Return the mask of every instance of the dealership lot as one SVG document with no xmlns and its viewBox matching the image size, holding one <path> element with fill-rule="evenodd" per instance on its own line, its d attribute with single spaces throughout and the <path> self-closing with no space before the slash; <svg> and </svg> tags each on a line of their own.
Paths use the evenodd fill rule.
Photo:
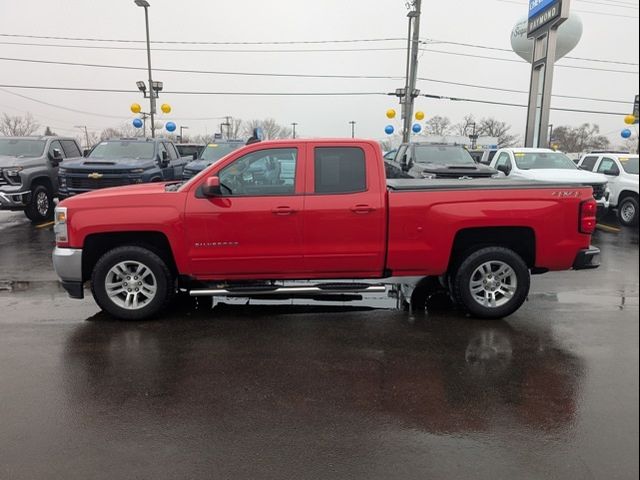
<svg viewBox="0 0 640 480">
<path fill-rule="evenodd" d="M 400 478 L 638 478 L 638 230 L 631 229 L 597 231 L 592 242 L 602 250 L 602 268 L 593 271 L 557 273 L 534 277 L 529 302 L 505 321 L 478 321 L 451 310 L 413 318 L 394 309 L 394 300 L 379 297 L 354 305 L 336 306 L 218 305 L 211 311 L 176 307 L 157 320 L 137 323 L 115 321 L 100 312 L 89 295 L 82 301 L 70 300 L 58 285 L 49 259 L 54 240 L 51 226 L 33 227 L 20 212 L 0 214 L 0 478 Z"/>
</svg>

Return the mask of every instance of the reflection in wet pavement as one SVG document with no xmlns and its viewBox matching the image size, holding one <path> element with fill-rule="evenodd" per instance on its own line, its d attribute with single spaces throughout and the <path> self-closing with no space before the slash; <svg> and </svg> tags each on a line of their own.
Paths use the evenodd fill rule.
<svg viewBox="0 0 640 480">
<path fill-rule="evenodd" d="M 598 232 L 594 240 L 603 250 L 603 268 L 592 272 L 565 272 L 534 277 L 531 298 L 517 314 L 504 321 L 476 321 L 452 310 L 411 317 L 393 309 L 395 301 L 382 295 L 356 305 L 245 305 L 243 301 L 220 303 L 212 310 L 172 308 L 159 320 L 138 323 L 116 322 L 100 312 L 90 298 L 74 302 L 46 275 L 49 238 L 36 236 L 37 245 L 22 246 L 29 226 L 20 224 L 3 229 L 0 244 L 0 314 L 0 479 L 147 478 L 405 478 L 638 478 L 638 232 L 624 231 L 617 235 Z"/>
</svg>

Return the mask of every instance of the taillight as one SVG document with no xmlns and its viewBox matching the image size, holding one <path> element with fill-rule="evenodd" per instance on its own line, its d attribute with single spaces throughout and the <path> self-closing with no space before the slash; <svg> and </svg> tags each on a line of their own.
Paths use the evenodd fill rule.
<svg viewBox="0 0 640 480">
<path fill-rule="evenodd" d="M 584 234 L 591 234 L 595 231 L 596 225 L 597 204 L 595 200 L 591 199 L 583 202 L 580 205 L 579 231 Z"/>
</svg>

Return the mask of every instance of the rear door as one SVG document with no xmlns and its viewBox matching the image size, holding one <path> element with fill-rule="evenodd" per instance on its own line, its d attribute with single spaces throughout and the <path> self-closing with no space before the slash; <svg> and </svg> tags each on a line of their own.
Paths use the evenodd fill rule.
<svg viewBox="0 0 640 480">
<path fill-rule="evenodd" d="M 385 191 L 382 187 L 377 156 L 372 146 L 368 144 L 356 146 L 352 143 L 326 145 L 309 143 L 307 151 L 307 177 L 304 207 L 303 249 L 305 269 L 311 278 L 315 275 L 335 276 L 367 277 L 378 276 L 383 272 L 386 241 Z"/>
</svg>

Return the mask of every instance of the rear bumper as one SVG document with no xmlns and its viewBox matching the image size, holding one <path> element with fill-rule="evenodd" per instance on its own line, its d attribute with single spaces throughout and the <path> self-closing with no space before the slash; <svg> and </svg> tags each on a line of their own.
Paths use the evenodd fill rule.
<svg viewBox="0 0 640 480">
<path fill-rule="evenodd" d="M 53 264 L 56 272 L 61 281 L 62 286 L 68 293 L 70 297 L 80 299 L 84 297 L 83 291 L 82 274 L 82 249 L 64 248 L 56 247 L 52 255 Z"/>
<path fill-rule="evenodd" d="M 600 249 L 592 246 L 587 249 L 581 250 L 576 257 L 573 265 L 573 269 L 576 270 L 592 269 L 600 267 Z"/>
</svg>

